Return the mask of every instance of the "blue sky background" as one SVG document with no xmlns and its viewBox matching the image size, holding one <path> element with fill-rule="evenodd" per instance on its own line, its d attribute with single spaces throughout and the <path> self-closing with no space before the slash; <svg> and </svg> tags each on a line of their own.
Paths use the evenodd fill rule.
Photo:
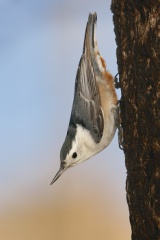
<svg viewBox="0 0 160 240">
<path fill-rule="evenodd" d="M 97 35 L 100 52 L 107 62 L 107 67 L 114 76 L 117 72 L 115 35 L 113 29 L 112 14 L 110 10 L 110 0 L 93 1 L 87 0 L 78 1 L 68 0 L 34 0 L 22 1 L 0 0 L 0 87 L 1 91 L 0 96 L 0 190 L 0 210 L 3 215 L 8 214 L 13 209 L 23 210 L 27 207 L 39 204 L 42 206 L 52 201 L 53 208 L 60 204 L 64 207 L 70 202 L 80 199 L 85 199 L 86 193 L 90 196 L 90 200 L 96 197 L 97 202 L 104 200 L 102 205 L 109 206 L 115 216 L 114 223 L 123 221 L 127 236 L 131 233 L 129 231 L 128 209 L 126 201 L 125 185 L 126 173 L 123 151 L 118 148 L 117 134 L 109 147 L 88 161 L 65 172 L 62 176 L 53 186 L 49 185 L 52 179 L 59 168 L 59 153 L 66 134 L 72 105 L 75 78 L 79 60 L 82 52 L 85 28 L 89 12 L 97 12 L 98 17 L 97 28 Z M 116 237 L 111 239 L 128 239 L 123 236 Z M 105 214 L 106 219 L 111 218 Z M 117 95 L 120 99 L 120 91 Z M 19 239 L 24 239 L 21 235 Z"/>
</svg>

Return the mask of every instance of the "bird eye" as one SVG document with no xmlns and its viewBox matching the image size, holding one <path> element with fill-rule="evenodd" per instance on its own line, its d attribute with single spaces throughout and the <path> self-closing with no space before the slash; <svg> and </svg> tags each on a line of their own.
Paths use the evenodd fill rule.
<svg viewBox="0 0 160 240">
<path fill-rule="evenodd" d="M 75 151 L 72 155 L 72 158 L 76 158 L 77 157 L 77 153 Z"/>
</svg>

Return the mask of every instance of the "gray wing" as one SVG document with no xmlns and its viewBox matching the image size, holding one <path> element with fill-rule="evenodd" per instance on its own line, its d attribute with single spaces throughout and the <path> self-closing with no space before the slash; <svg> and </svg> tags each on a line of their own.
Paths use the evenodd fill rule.
<svg viewBox="0 0 160 240">
<path fill-rule="evenodd" d="M 99 143 L 101 139 L 103 134 L 104 124 L 103 115 L 100 100 L 99 92 L 94 71 L 92 64 L 91 58 L 87 55 L 84 53 L 81 58 L 78 69 L 76 79 L 75 88 L 75 92 L 72 110 L 71 114 L 70 125 L 75 125 L 73 124 L 77 123 L 89 130 L 94 139 L 96 143 Z"/>
</svg>

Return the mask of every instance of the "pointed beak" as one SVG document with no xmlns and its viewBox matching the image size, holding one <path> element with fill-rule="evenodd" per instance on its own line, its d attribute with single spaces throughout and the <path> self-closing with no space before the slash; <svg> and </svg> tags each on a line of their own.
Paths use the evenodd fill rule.
<svg viewBox="0 0 160 240">
<path fill-rule="evenodd" d="M 51 185 L 58 179 L 67 168 L 68 167 L 63 167 L 65 166 L 61 165 L 59 170 L 55 176 L 50 184 Z"/>
</svg>

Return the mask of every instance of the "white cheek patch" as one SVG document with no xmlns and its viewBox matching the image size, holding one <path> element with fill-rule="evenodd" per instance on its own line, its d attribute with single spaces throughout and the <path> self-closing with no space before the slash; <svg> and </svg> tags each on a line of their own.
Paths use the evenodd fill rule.
<svg viewBox="0 0 160 240">
<path fill-rule="evenodd" d="M 76 138 L 76 142 L 78 142 L 78 146 L 83 148 L 83 146 L 87 146 L 87 148 L 93 148 L 95 145 L 96 144 L 93 139 L 91 135 L 88 130 L 83 128 L 83 127 L 78 124 L 77 125 L 77 131 Z"/>
<path fill-rule="evenodd" d="M 77 153 L 79 153 L 78 160 L 77 158 L 78 163 L 79 163 L 90 158 L 91 157 L 96 154 L 97 150 L 97 146 L 98 146 L 95 142 L 88 130 L 83 128 L 82 126 L 78 125 L 77 126 L 76 142 L 78 143 L 77 148 Z"/>
<path fill-rule="evenodd" d="M 71 166 L 70 167 L 78 164 L 88 159 L 97 153 L 99 150 L 98 148 L 99 146 L 100 145 L 96 144 L 88 130 L 83 128 L 81 125 L 77 124 L 77 130 L 75 140 L 72 144 L 72 146 L 71 150 L 67 156 L 66 161 L 67 166 Z M 77 153 L 77 157 L 75 158 L 72 157 L 72 156 L 75 151 Z"/>
</svg>

